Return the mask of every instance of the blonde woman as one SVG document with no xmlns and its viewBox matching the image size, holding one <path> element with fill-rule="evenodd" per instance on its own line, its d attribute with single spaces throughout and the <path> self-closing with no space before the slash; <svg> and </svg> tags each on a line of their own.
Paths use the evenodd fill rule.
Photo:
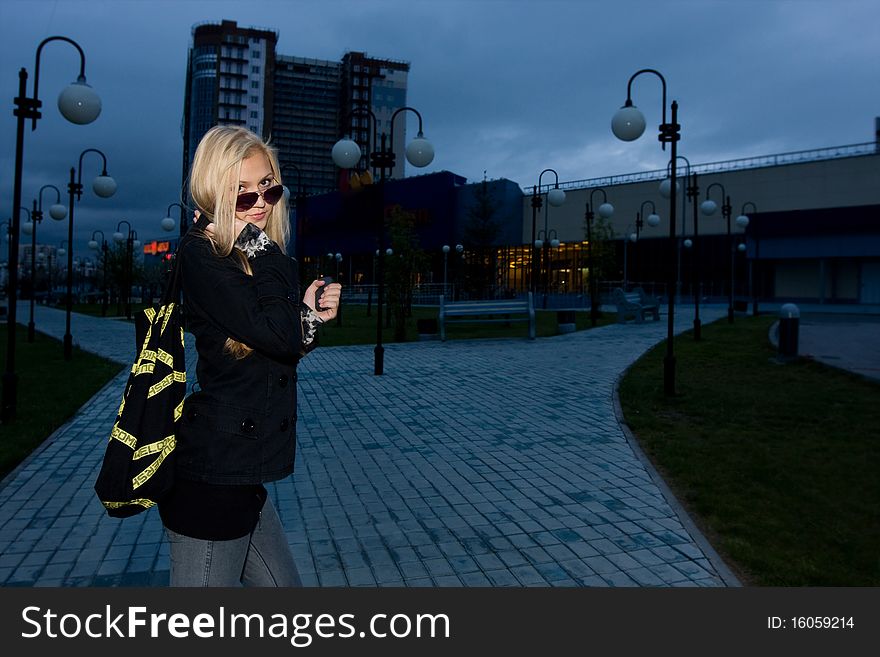
<svg viewBox="0 0 880 657">
<path fill-rule="evenodd" d="M 187 330 L 197 338 L 196 391 L 186 397 L 177 437 L 174 492 L 158 506 L 170 545 L 170 586 L 300 586 L 301 582 L 279 518 L 263 484 L 289 476 L 294 470 L 296 413 L 297 361 L 315 346 L 316 326 L 337 316 L 342 286 L 336 283 L 325 286 L 318 311 L 314 300 L 324 281 L 313 281 L 300 297 L 296 263 L 284 253 L 290 229 L 276 154 L 258 135 L 240 127 L 218 126 L 207 131 L 196 151 L 189 179 L 190 195 L 197 208 L 198 221 L 182 242 L 179 255 Z"/>
</svg>

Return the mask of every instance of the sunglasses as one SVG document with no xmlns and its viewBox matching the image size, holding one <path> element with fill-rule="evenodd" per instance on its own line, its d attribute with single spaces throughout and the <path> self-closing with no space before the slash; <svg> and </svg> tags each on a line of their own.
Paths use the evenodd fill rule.
<svg viewBox="0 0 880 657">
<path fill-rule="evenodd" d="M 261 196 L 267 204 L 274 205 L 282 198 L 284 189 L 282 185 L 275 185 L 261 192 L 257 191 L 238 194 L 235 207 L 237 212 L 245 212 L 253 207 Z"/>
</svg>

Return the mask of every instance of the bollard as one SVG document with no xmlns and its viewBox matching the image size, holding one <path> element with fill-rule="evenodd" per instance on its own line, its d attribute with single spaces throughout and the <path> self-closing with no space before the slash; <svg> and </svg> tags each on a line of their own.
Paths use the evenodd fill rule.
<svg viewBox="0 0 880 657">
<path fill-rule="evenodd" d="M 796 358 L 798 354 L 799 322 L 800 313 L 798 308 L 795 304 L 787 303 L 782 306 L 780 310 L 780 316 L 778 328 L 778 353 L 780 359 L 791 359 Z"/>
</svg>

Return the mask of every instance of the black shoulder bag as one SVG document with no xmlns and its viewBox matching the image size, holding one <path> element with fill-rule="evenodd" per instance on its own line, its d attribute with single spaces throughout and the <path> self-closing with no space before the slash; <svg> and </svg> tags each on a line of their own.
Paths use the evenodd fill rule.
<svg viewBox="0 0 880 657">
<path fill-rule="evenodd" d="M 160 306 L 146 309 L 136 316 L 136 346 L 138 350 L 106 448 L 101 469 L 94 486 L 97 496 L 111 517 L 129 517 L 156 505 L 173 486 L 175 437 L 186 391 L 186 375 L 183 321 L 181 307 L 180 245 L 173 259 L 168 281 Z"/>
</svg>

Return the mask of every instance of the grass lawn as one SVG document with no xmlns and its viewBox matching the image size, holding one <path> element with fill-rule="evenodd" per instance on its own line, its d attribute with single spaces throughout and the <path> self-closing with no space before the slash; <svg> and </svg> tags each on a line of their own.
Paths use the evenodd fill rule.
<svg viewBox="0 0 880 657">
<path fill-rule="evenodd" d="M 17 410 L 15 421 L 9 425 L 0 425 L 0 477 L 6 475 L 72 415 L 113 377 L 120 372 L 124 366 L 88 353 L 74 347 L 71 361 L 64 360 L 62 343 L 37 332 L 33 343 L 27 343 L 27 329 L 19 324 L 16 338 Z M 7 338 L 7 325 L 5 321 L 0 328 L 0 338 L 5 346 Z M 0 353 L 0 366 L 5 372 L 6 352 L 4 347 Z"/>
<path fill-rule="evenodd" d="M 768 586 L 880 586 L 880 444 L 877 425 L 880 384 L 804 359 L 780 366 L 767 336 L 775 317 L 761 316 L 705 325 L 701 343 L 695 343 L 690 332 L 676 339 L 677 395 L 666 399 L 662 391 L 664 341 L 638 361 L 621 380 L 619 395 L 626 421 L 653 463 L 719 553 L 746 584 Z"/>
</svg>

